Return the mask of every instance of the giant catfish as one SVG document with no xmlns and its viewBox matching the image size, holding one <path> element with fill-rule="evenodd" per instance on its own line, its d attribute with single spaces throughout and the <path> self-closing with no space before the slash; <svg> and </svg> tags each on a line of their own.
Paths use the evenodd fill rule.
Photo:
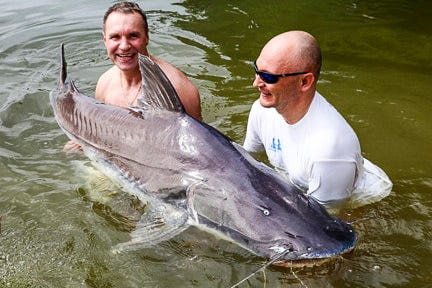
<svg viewBox="0 0 432 288">
<path fill-rule="evenodd" d="M 350 225 L 331 215 L 317 202 L 264 164 L 257 161 L 238 145 L 212 127 L 191 117 L 186 113 L 173 87 L 161 69 L 148 57 L 139 55 L 139 64 L 142 76 L 142 93 L 138 106 L 127 109 L 107 105 L 80 93 L 72 80 L 66 82 L 66 64 L 62 45 L 61 60 L 62 66 L 57 88 L 50 93 L 50 99 L 58 124 L 69 138 L 81 144 L 84 152 L 96 167 L 121 186 L 124 191 L 134 195 L 149 206 L 127 243 L 119 244 L 117 248 L 122 249 L 150 246 L 169 239 L 192 225 L 209 229 L 260 256 L 270 259 L 278 258 L 277 264 L 284 265 L 296 260 L 325 258 L 344 253 L 352 249 L 356 242 L 356 233 Z"/>
</svg>

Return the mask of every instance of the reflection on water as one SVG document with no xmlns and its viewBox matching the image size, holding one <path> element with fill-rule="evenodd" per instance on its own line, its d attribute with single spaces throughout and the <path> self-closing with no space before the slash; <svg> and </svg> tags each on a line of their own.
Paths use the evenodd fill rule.
<svg viewBox="0 0 432 288">
<path fill-rule="evenodd" d="M 240 287 L 357 287 L 427 287 L 431 282 L 432 192 L 430 108 L 432 100 L 427 93 L 430 89 L 432 32 L 429 23 L 432 6 L 428 1 L 322 1 L 237 1 L 165 1 L 140 1 L 148 12 L 151 34 L 150 51 L 180 67 L 198 87 L 202 96 L 203 116 L 206 121 L 239 142 L 243 141 L 249 107 L 258 94 L 251 86 L 253 75 L 252 62 L 265 42 L 276 34 L 288 29 L 304 29 L 316 36 L 322 47 L 325 62 L 318 90 L 342 112 L 358 133 L 365 156 L 383 168 L 395 183 L 392 194 L 379 203 L 341 212 L 341 218 L 352 222 L 359 235 L 359 241 L 354 251 L 318 266 L 291 269 L 269 268 L 253 277 Z M 48 99 L 49 92 L 55 85 L 59 67 L 59 44 L 65 41 L 70 74 L 85 93 L 92 94 L 99 75 L 110 66 L 101 38 L 101 18 L 111 1 L 66 1 L 44 0 L 36 2 L 0 0 L 0 144 L 0 212 L 2 219 L 0 242 L 0 287 L 228 287 L 262 266 L 262 260 L 236 246 L 194 228 L 151 249 L 144 249 L 131 253 L 111 254 L 112 247 L 129 239 L 129 233 L 146 206 L 104 182 L 89 182 L 88 161 L 80 154 L 66 154 L 61 150 L 67 138 L 56 124 Z"/>
</svg>

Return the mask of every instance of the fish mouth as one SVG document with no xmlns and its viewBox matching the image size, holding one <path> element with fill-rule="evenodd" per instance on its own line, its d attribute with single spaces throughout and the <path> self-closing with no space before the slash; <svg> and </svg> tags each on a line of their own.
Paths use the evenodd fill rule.
<svg viewBox="0 0 432 288">
<path fill-rule="evenodd" d="M 308 259 L 301 259 L 286 261 L 276 261 L 271 264 L 274 266 L 284 268 L 294 268 L 309 267 L 313 267 L 322 265 L 322 264 L 327 262 L 336 257 L 339 257 L 340 255 L 328 258 Z"/>
<path fill-rule="evenodd" d="M 322 239 L 319 241 L 314 241 L 310 242 L 298 236 L 289 239 L 281 238 L 271 240 L 257 239 L 253 237 L 249 237 L 237 230 L 225 226 L 221 226 L 199 214 L 199 222 L 217 230 L 232 239 L 232 241 L 238 244 L 256 255 L 266 258 L 275 266 L 285 266 L 287 267 L 295 265 L 303 266 L 307 264 L 318 262 L 323 262 L 324 259 L 333 258 L 337 256 L 351 251 L 354 247 L 358 238 L 353 229 L 346 230 L 343 239 Z"/>
<path fill-rule="evenodd" d="M 320 247 L 316 248 L 310 247 L 297 247 L 295 243 L 285 244 L 278 243 L 267 249 L 272 252 L 269 258 L 273 266 L 288 267 L 293 267 L 316 266 L 328 261 L 329 259 L 333 259 L 347 253 L 350 253 L 354 249 L 357 237 L 354 233 L 353 236 L 348 242 L 341 243 L 335 247 L 329 248 Z"/>
<path fill-rule="evenodd" d="M 274 266 L 287 268 L 310 267 L 318 266 L 323 264 L 334 259 L 341 258 L 348 253 L 352 252 L 354 249 L 354 244 L 348 248 L 341 252 L 341 251 L 334 252 L 334 253 L 318 255 L 314 254 L 307 255 L 303 255 L 299 257 L 295 257 L 292 259 L 281 259 L 273 261 L 272 265 Z M 290 254 L 288 252 L 284 254 Z M 279 257 L 282 258 L 284 257 Z"/>
</svg>

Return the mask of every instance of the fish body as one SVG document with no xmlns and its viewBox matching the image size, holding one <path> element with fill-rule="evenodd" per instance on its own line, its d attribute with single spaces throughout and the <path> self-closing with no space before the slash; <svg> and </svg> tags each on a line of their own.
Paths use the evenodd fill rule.
<svg viewBox="0 0 432 288">
<path fill-rule="evenodd" d="M 318 203 L 264 164 L 257 161 L 241 147 L 212 127 L 189 116 L 185 111 L 173 87 L 161 69 L 148 57 L 140 55 L 139 61 L 142 77 L 143 93 L 139 100 L 139 106 L 126 109 L 108 105 L 80 93 L 72 81 L 66 82 L 66 65 L 62 48 L 62 69 L 57 88 L 51 92 L 50 99 L 57 122 L 69 138 L 79 143 L 94 165 L 128 192 L 149 204 L 149 211 L 143 215 L 129 242 L 120 244 L 119 248 L 138 247 L 147 247 L 169 239 L 191 225 L 195 225 L 207 228 L 260 256 L 271 259 L 278 255 L 280 264 L 296 260 L 325 258 L 344 253 L 352 249 L 357 241 L 356 233 L 350 225 L 331 215 Z"/>
</svg>

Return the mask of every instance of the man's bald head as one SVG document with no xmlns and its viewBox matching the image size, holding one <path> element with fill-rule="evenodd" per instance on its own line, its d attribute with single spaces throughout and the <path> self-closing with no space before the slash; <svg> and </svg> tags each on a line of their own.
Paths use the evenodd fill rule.
<svg viewBox="0 0 432 288">
<path fill-rule="evenodd" d="M 271 39 L 262 49 L 260 57 L 267 59 L 273 58 L 272 59 L 273 64 L 283 67 L 287 67 L 292 70 L 291 72 L 300 71 L 309 71 L 313 73 L 315 77 L 315 81 L 317 81 L 320 73 L 322 59 L 321 52 L 319 45 L 315 38 L 307 32 L 301 31 L 289 31 L 278 35 Z"/>
</svg>

